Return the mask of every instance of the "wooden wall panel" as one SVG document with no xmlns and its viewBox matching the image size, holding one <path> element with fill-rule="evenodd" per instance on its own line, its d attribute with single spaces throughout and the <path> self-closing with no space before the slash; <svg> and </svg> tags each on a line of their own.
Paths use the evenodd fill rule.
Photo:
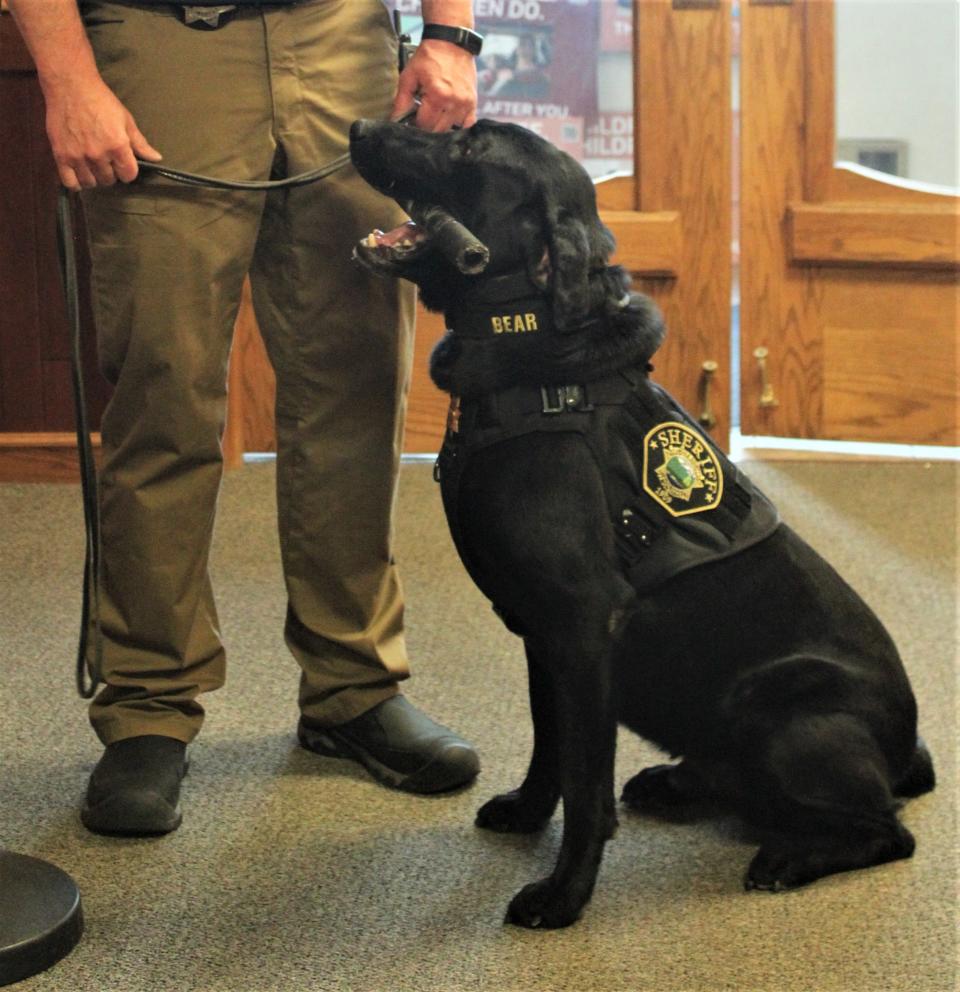
<svg viewBox="0 0 960 992">
<path fill-rule="evenodd" d="M 858 437 L 904 443 L 957 444 L 958 405 L 956 391 L 958 364 L 957 338 L 960 331 L 954 276 L 942 272 L 887 274 L 879 282 L 870 271 L 845 270 L 831 272 L 823 287 L 824 345 L 823 435 L 831 438 Z M 954 291 L 953 334 L 944 333 L 944 303 Z"/>
<path fill-rule="evenodd" d="M 228 385 L 227 427 L 223 441 L 224 458 L 228 468 L 241 464 L 244 452 L 271 452 L 276 450 L 274 422 L 274 408 L 276 392 L 275 376 L 259 331 L 253 311 L 250 281 L 245 279 L 231 350 Z"/>
<path fill-rule="evenodd" d="M 41 371 L 42 357 L 39 312 L 40 288 L 35 254 L 24 250 L 24 246 L 36 243 L 35 221 L 37 209 L 32 173 L 22 170 L 23 150 L 32 144 L 33 121 L 36 113 L 32 80 L 25 73 L 0 71 L 0 231 L 4 232 L 0 256 L 0 431 L 42 430 L 44 426 Z"/>
<path fill-rule="evenodd" d="M 68 369 L 71 348 L 56 247 L 56 206 L 58 180 L 45 135 L 43 99 L 29 56 L 8 14 L 0 14 L 0 239 L 0 434 L 29 432 L 58 433 L 74 430 L 73 404 Z M 91 424 L 97 426 L 110 390 L 97 369 L 94 329 L 87 292 L 89 260 L 83 245 L 82 217 L 76 219 L 76 240 L 81 290 L 83 359 Z"/>
</svg>

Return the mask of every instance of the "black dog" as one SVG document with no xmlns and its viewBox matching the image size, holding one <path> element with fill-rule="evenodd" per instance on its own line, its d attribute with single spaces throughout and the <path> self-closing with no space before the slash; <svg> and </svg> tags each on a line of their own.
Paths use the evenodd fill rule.
<svg viewBox="0 0 960 992">
<path fill-rule="evenodd" d="M 360 121 L 350 133 L 353 162 L 369 184 L 401 201 L 439 204 L 490 248 L 490 266 L 479 276 L 462 275 L 412 226 L 370 236 L 355 252 L 363 265 L 417 282 L 425 306 L 445 312 L 450 329 L 432 354 L 431 375 L 454 398 L 438 472 L 450 528 L 468 571 L 526 647 L 535 742 L 527 776 L 515 791 L 493 798 L 478 811 L 477 824 L 492 830 L 526 832 L 542 828 L 563 796 L 564 833 L 553 874 L 522 889 L 511 902 L 507 920 L 526 926 L 558 927 L 573 923 L 590 897 L 606 841 L 615 830 L 614 758 L 617 721 L 683 760 L 641 771 L 625 785 L 623 800 L 639 810 L 664 813 L 710 802 L 734 810 L 760 829 L 763 842 L 747 871 L 746 887 L 773 890 L 800 885 L 828 874 L 911 856 L 915 841 L 896 818 L 897 799 L 934 788 L 933 762 L 916 735 L 916 703 L 896 649 L 877 617 L 831 568 L 779 519 L 769 502 L 647 374 L 664 330 L 652 302 L 628 291 L 623 269 L 606 265 L 614 243 L 598 217 L 592 182 L 577 162 L 524 128 L 482 121 L 470 129 L 432 135 L 401 125 Z"/>
</svg>

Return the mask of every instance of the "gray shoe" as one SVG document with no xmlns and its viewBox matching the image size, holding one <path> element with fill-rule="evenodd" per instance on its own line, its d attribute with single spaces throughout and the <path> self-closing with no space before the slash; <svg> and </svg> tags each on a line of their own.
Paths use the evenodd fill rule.
<svg viewBox="0 0 960 992">
<path fill-rule="evenodd" d="M 186 745 L 182 742 L 165 736 L 145 735 L 122 740 L 109 745 L 91 775 L 84 804 L 81 810 L 81 821 L 89 830 L 100 834 L 130 836 L 145 836 L 166 834 L 178 828 L 182 820 L 179 799 L 181 781 L 187 772 Z"/>
<path fill-rule="evenodd" d="M 324 756 L 350 759 L 361 763 L 380 784 L 406 791 L 425 794 L 447 791 L 472 782 L 479 770 L 479 760 L 475 751 L 466 741 L 420 712 L 401 695 L 395 695 L 352 720 L 335 727 L 317 727 L 300 718 L 297 737 L 305 749 Z"/>
</svg>

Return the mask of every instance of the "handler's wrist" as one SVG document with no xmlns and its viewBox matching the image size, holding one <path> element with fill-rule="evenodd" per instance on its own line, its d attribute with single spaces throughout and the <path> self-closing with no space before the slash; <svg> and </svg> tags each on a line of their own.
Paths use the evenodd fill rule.
<svg viewBox="0 0 960 992">
<path fill-rule="evenodd" d="M 482 49 L 483 37 L 471 28 L 437 23 L 425 23 L 421 37 L 423 41 L 432 40 L 445 41 L 458 47 L 475 57 L 479 55 Z"/>
</svg>

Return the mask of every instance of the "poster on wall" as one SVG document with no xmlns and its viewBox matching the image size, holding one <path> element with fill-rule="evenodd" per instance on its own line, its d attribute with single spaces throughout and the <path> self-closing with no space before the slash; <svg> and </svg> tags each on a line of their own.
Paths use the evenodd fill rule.
<svg viewBox="0 0 960 992">
<path fill-rule="evenodd" d="M 633 159 L 632 91 L 630 64 L 633 40 L 632 0 L 474 0 L 475 27 L 484 37 L 484 49 L 478 60 L 478 116 L 527 126 L 584 163 L 593 174 L 631 170 Z M 393 0 L 391 6 L 403 16 L 403 30 L 411 32 L 416 42 L 421 24 L 419 0 Z"/>
</svg>

